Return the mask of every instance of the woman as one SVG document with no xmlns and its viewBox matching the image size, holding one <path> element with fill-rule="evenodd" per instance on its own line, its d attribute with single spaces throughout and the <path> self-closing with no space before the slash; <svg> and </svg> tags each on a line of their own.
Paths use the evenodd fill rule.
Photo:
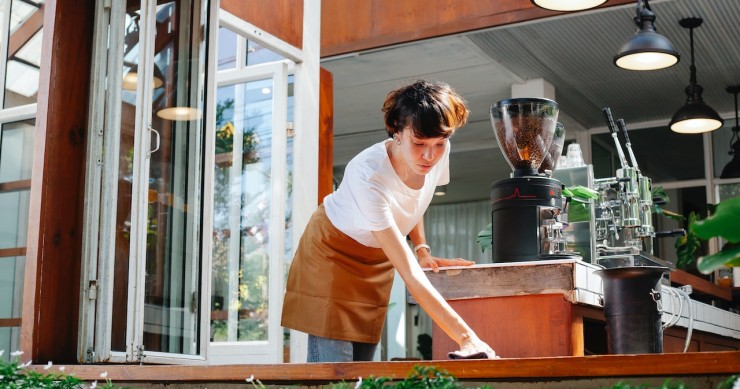
<svg viewBox="0 0 740 389">
<path fill-rule="evenodd" d="M 467 121 L 468 111 L 465 101 L 445 83 L 418 81 L 389 93 L 383 105 L 386 129 L 390 138 L 367 148 L 349 162 L 339 189 L 327 197 L 311 218 L 299 243 L 288 277 L 282 320 L 282 326 L 308 333 L 308 362 L 372 361 L 384 323 L 395 269 L 400 274 L 410 292 L 425 311 L 461 347 L 457 355 L 466 356 L 475 355 L 494 358 L 496 353 L 478 337 L 432 286 L 421 267 L 430 267 L 437 273 L 440 266 L 473 265 L 472 261 L 439 258 L 432 255 L 424 234 L 423 215 L 431 201 L 435 187 L 449 183 L 449 137 Z M 406 242 L 407 235 L 415 245 L 413 251 Z"/>
</svg>

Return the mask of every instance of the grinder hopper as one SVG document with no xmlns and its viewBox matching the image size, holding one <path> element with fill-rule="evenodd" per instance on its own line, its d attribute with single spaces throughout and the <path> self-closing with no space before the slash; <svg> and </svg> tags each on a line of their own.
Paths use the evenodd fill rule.
<svg viewBox="0 0 740 389">
<path fill-rule="evenodd" d="M 513 177 L 536 176 L 539 168 L 548 152 L 556 129 L 559 110 L 558 104 L 552 100 L 541 98 L 517 98 L 499 101 L 491 109 L 491 120 L 498 144 L 502 152 L 514 172 Z"/>
</svg>

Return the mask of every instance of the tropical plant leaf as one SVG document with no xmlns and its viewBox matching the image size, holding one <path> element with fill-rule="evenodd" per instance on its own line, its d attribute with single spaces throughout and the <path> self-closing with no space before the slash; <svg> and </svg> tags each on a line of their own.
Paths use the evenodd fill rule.
<svg viewBox="0 0 740 389">
<path fill-rule="evenodd" d="M 670 203 L 670 198 L 667 194 L 662 186 L 656 186 L 651 189 L 651 195 L 653 199 L 657 198 L 661 200 L 666 203 Z"/>
<path fill-rule="evenodd" d="M 572 223 L 582 221 L 588 221 L 590 218 L 590 211 L 589 204 L 585 203 L 581 203 L 576 201 L 572 201 L 568 206 L 567 217 L 569 223 Z"/>
<path fill-rule="evenodd" d="M 492 248 L 492 223 L 489 223 L 483 230 L 479 232 L 477 236 L 476 241 L 481 248 L 482 251 L 484 251 L 488 248 Z"/>
<path fill-rule="evenodd" d="M 740 242 L 740 197 L 737 197 L 723 201 L 718 204 L 713 215 L 703 220 L 698 220 L 694 222 L 690 223 L 690 229 L 694 231 L 698 236 L 704 239 L 708 239 L 718 236 L 723 238 L 732 243 Z"/>
<path fill-rule="evenodd" d="M 599 195 L 597 191 L 583 186 L 574 186 L 565 188 L 562 192 L 563 196 L 567 197 L 571 197 L 581 199 L 598 199 Z"/>
<path fill-rule="evenodd" d="M 701 242 L 698 236 L 693 231 L 689 230 L 685 236 L 680 236 L 676 238 L 675 245 L 677 258 L 676 267 L 680 269 L 685 270 L 690 267 L 696 260 L 695 254 L 697 249 L 701 246 Z M 695 212 L 691 212 L 688 219 L 689 223 L 693 223 L 699 219 L 699 214 Z"/>
<path fill-rule="evenodd" d="M 662 215 L 670 219 L 680 222 L 684 221 L 686 218 L 682 215 L 669 210 L 667 210 L 657 205 L 656 204 L 655 209 L 656 214 Z"/>
<path fill-rule="evenodd" d="M 721 267 L 726 266 L 740 266 L 740 246 L 730 248 L 726 248 L 715 254 L 700 257 L 697 262 L 697 268 L 701 273 L 708 274 Z"/>
</svg>

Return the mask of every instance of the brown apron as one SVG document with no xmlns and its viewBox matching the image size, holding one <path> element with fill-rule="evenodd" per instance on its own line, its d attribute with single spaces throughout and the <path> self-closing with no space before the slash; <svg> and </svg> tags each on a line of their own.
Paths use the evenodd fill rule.
<svg viewBox="0 0 740 389">
<path fill-rule="evenodd" d="M 394 273 L 393 267 L 381 249 L 364 246 L 334 227 L 326 215 L 323 204 L 313 214 L 301 238 L 289 271 L 283 308 L 281 325 L 317 336 L 333 339 L 369 343 L 379 343 L 387 310 Z"/>
</svg>

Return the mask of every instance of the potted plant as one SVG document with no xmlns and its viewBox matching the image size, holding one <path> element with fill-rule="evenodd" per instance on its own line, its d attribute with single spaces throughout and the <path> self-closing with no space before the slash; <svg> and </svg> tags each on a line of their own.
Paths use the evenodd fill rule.
<svg viewBox="0 0 740 389">
<path fill-rule="evenodd" d="M 700 272 L 708 274 L 721 267 L 726 266 L 734 267 L 740 265 L 740 223 L 740 197 L 735 197 L 718 203 L 712 216 L 702 220 L 695 220 L 689 225 L 689 229 L 702 239 L 709 239 L 715 237 L 721 237 L 730 243 L 717 253 L 700 257 L 697 262 L 697 267 Z"/>
</svg>

